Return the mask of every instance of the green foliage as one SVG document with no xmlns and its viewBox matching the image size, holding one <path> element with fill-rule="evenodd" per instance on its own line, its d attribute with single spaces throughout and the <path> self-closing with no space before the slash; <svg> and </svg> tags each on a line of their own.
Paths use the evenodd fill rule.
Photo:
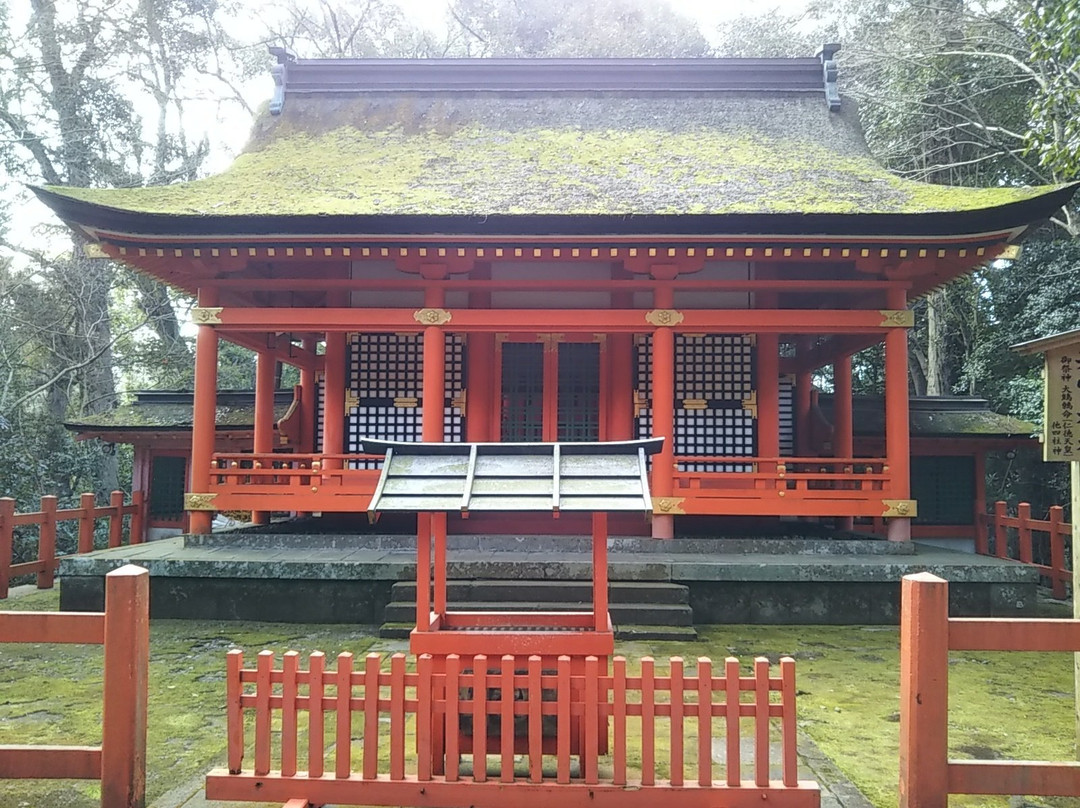
<svg viewBox="0 0 1080 808">
<path fill-rule="evenodd" d="M 1057 177 L 1067 179 L 1080 178 L 1080 0 L 1042 0 L 1031 5 L 1021 22 L 1033 59 L 1039 70 L 1036 79 L 1037 87 L 1029 103 L 1031 118 L 1028 145 L 1038 157 L 1040 165 Z"/>
</svg>

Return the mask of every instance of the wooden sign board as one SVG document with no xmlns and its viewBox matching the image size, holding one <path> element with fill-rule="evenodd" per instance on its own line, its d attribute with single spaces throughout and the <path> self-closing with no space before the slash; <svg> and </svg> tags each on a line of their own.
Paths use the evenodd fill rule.
<svg viewBox="0 0 1080 808">
<path fill-rule="evenodd" d="M 1080 343 L 1048 349 L 1045 354 L 1044 385 L 1044 432 L 1043 449 L 1045 461 L 1080 461 Z"/>
</svg>

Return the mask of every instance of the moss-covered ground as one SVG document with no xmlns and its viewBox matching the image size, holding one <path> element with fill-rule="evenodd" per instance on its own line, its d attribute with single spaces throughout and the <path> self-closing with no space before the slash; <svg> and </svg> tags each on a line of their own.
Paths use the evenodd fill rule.
<svg viewBox="0 0 1080 808">
<path fill-rule="evenodd" d="M 683 656 L 692 670 L 694 658 L 705 654 L 716 661 L 733 654 L 747 663 L 755 656 L 793 655 L 798 662 L 799 718 L 801 727 L 878 808 L 897 806 L 899 674 L 897 630 L 886 627 L 703 626 L 699 643 L 624 643 L 617 650 L 632 659 L 651 653 L 662 668 L 669 656 Z M 242 646 L 250 658 L 260 649 L 339 652 L 387 649 L 387 644 L 351 627 L 219 622 L 153 621 L 151 629 L 148 796 L 150 802 L 224 761 L 223 675 L 225 650 Z M 1072 662 L 1068 654 L 954 654 L 950 661 L 950 755 L 959 757 L 1069 760 L 1073 755 Z M 101 648 L 28 644 L 0 646 L 0 743 L 100 743 Z M 0 782 L 0 808 L 97 806 L 97 785 L 78 781 Z M 2 609 L 56 609 L 56 592 L 36 592 L 0 603 Z M 1006 798 L 953 797 L 953 805 L 1007 805 Z"/>
</svg>

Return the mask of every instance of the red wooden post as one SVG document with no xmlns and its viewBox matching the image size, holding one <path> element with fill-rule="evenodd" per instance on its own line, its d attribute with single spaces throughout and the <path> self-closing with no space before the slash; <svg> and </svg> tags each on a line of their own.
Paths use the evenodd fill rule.
<svg viewBox="0 0 1080 808">
<path fill-rule="evenodd" d="M 80 507 L 78 545 L 78 554 L 91 553 L 94 549 L 95 515 L 95 495 L 91 493 L 83 493 L 80 497 Z"/>
<path fill-rule="evenodd" d="M 770 727 L 769 708 L 770 695 L 769 684 L 769 662 L 767 658 L 757 657 L 754 665 L 755 683 L 754 706 L 755 728 L 755 782 L 757 786 L 767 787 L 769 783 L 770 770 L 770 744 L 769 731 Z"/>
<path fill-rule="evenodd" d="M 947 752 L 948 662 L 948 583 L 928 572 L 904 576 L 902 583 L 901 627 L 900 778 L 900 808 L 946 808 L 948 801 Z"/>
<path fill-rule="evenodd" d="M 665 438 L 663 448 L 652 459 L 652 496 L 659 498 L 671 498 L 674 492 L 674 390 L 675 382 L 674 357 L 675 335 L 671 327 L 658 327 L 653 331 L 652 354 L 652 400 L 651 404 L 653 436 Z M 669 539 L 674 537 L 673 516 L 666 514 L 654 514 L 652 524 L 653 538 Z M 672 309 L 674 305 L 674 293 L 669 284 L 655 288 L 654 303 L 657 309 Z M 675 267 L 670 267 L 671 272 L 659 274 L 674 277 Z"/>
<path fill-rule="evenodd" d="M 889 466 L 890 499 L 906 500 L 910 498 L 910 437 L 908 382 L 908 332 L 906 328 L 897 327 L 888 329 L 885 339 L 885 404 L 886 426 L 886 456 Z M 889 518 L 887 526 L 887 538 L 894 541 L 905 541 L 910 539 L 910 518 L 902 517 Z M 907 309 L 905 289 L 889 289 L 887 293 L 887 304 L 890 309 L 897 310 Z"/>
<path fill-rule="evenodd" d="M 1033 559 L 1032 546 L 1032 531 L 1030 522 L 1031 512 L 1031 507 L 1029 503 L 1020 502 L 1017 508 L 1019 561 L 1025 563 L 1031 564 Z"/>
<path fill-rule="evenodd" d="M 798 782 L 797 731 L 795 660 L 789 657 L 785 657 L 780 660 L 781 671 L 782 705 L 781 732 L 782 736 L 782 782 L 787 787 L 796 787 Z"/>
<path fill-rule="evenodd" d="M 257 455 L 273 452 L 274 422 L 274 390 L 276 378 L 277 361 L 272 351 L 276 345 L 276 335 L 267 334 L 267 348 L 259 351 L 256 356 L 255 409 L 253 440 L 253 452 Z M 253 511 L 252 516 L 253 523 L 262 525 L 270 523 L 270 511 Z"/>
<path fill-rule="evenodd" d="M 427 512 L 417 513 L 417 550 L 416 573 L 416 630 L 421 631 L 429 631 L 431 627 L 430 606 L 431 576 L 431 544 L 433 515 Z"/>
<path fill-rule="evenodd" d="M 600 700 L 599 687 L 600 672 L 599 667 L 599 660 L 596 656 L 588 655 L 585 660 L 585 696 L 583 720 L 584 724 L 584 743 L 582 755 L 582 773 L 587 784 L 596 784 L 598 780 L 599 737 L 600 719 L 599 704 Z"/>
<path fill-rule="evenodd" d="M 397 781 L 404 779 L 405 734 L 405 654 L 396 653 L 391 656 L 390 680 L 390 780 Z"/>
<path fill-rule="evenodd" d="M 472 738 L 473 778 L 477 783 L 486 781 L 487 767 L 486 763 L 487 751 L 487 655 L 478 655 L 473 658 L 472 716 Z"/>
<path fill-rule="evenodd" d="M 325 366 L 325 394 L 323 398 L 323 444 L 321 448 L 322 453 L 328 455 L 338 455 L 344 452 L 344 443 L 345 395 L 349 381 L 346 377 L 347 371 L 347 335 L 342 332 L 328 332 L 326 336 L 326 345 L 324 358 Z M 341 467 L 341 460 L 324 458 L 322 462 L 323 469 L 337 469 Z M 313 476 L 312 483 L 316 484 L 318 478 Z"/>
<path fill-rule="evenodd" d="M 108 547 L 113 548 L 122 546 L 124 511 L 124 495 L 122 491 L 113 491 L 110 495 L 110 519 L 109 524 Z"/>
<path fill-rule="evenodd" d="M 834 384 L 833 455 L 849 462 L 854 456 L 853 433 L 852 361 L 850 355 L 836 357 L 833 362 Z M 837 521 L 837 528 L 850 531 L 853 527 L 853 517 L 843 517 Z"/>
<path fill-rule="evenodd" d="M 146 518 L 146 499 L 143 490 L 134 490 L 132 493 L 132 513 L 129 525 L 130 532 L 129 537 L 130 544 L 139 544 L 144 542 L 146 538 L 145 534 Z"/>
<path fill-rule="evenodd" d="M 642 657 L 641 662 L 641 741 L 642 745 L 641 754 L 641 783 L 645 786 L 655 785 L 655 670 L 653 657 Z"/>
<path fill-rule="evenodd" d="M 994 541 L 994 550 L 996 556 L 1003 559 L 1008 558 L 1008 533 L 1004 521 L 1007 517 L 1007 503 L 1003 501 L 996 501 L 994 508 L 994 519 L 993 523 Z"/>
<path fill-rule="evenodd" d="M 684 698 L 683 671 L 683 659 L 679 657 L 671 657 L 670 663 L 670 784 L 681 788 L 684 780 L 683 720 Z"/>
<path fill-rule="evenodd" d="M 1065 527 L 1063 517 L 1063 508 L 1059 506 L 1051 506 L 1049 513 L 1049 526 L 1051 558 L 1051 566 L 1054 572 L 1052 579 L 1052 594 L 1055 599 L 1064 599 L 1066 595 L 1066 579 L 1069 573 L 1066 569 L 1065 550 L 1065 534 L 1072 531 Z"/>
<path fill-rule="evenodd" d="M 513 782 L 514 778 L 514 670 L 515 658 L 511 655 L 503 655 L 501 659 L 499 692 L 500 696 L 500 733 L 500 781 L 504 783 Z"/>
<path fill-rule="evenodd" d="M 37 573 L 36 584 L 38 589 L 47 589 L 53 586 L 55 576 L 56 556 L 56 523 L 57 497 L 52 495 L 42 496 L 40 505 L 42 516 L 40 526 L 38 552 L 38 559 L 42 564 L 42 569 Z"/>
<path fill-rule="evenodd" d="M 625 786 L 627 778 L 627 725 L 626 720 L 627 712 L 626 708 L 627 700 L 627 680 L 626 659 L 621 656 L 616 656 L 613 661 L 613 734 L 614 738 L 613 751 L 613 784 L 619 786 Z"/>
<path fill-rule="evenodd" d="M 704 787 L 712 786 L 712 669 L 711 660 L 706 657 L 699 657 L 697 661 L 698 696 L 697 715 L 698 743 L 698 785 Z"/>
<path fill-rule="evenodd" d="M 144 808 L 145 798 L 149 639 L 149 573 L 145 569 L 132 565 L 126 565 L 106 575 L 104 647 L 104 680 L 101 802 L 109 808 Z"/>
<path fill-rule="evenodd" d="M 542 733 L 543 729 L 542 700 L 543 695 L 541 682 L 542 672 L 542 657 L 533 654 L 528 660 L 528 742 L 529 764 L 529 782 L 538 783 L 542 781 Z"/>
<path fill-rule="evenodd" d="M 227 728 L 227 767 L 230 774 L 241 774 L 244 752 L 244 719 L 241 699 L 243 688 L 241 673 L 243 666 L 243 652 L 239 649 L 231 649 L 226 656 L 226 706 Z"/>
<path fill-rule="evenodd" d="M 340 779 L 348 778 L 351 772 L 351 751 L 352 717 L 351 703 L 352 685 L 353 655 L 347 651 L 338 655 L 335 679 L 336 691 L 336 734 L 335 757 L 335 776 Z"/>
<path fill-rule="evenodd" d="M 735 787 L 739 786 L 741 782 L 740 717 L 740 668 L 738 659 L 729 656 L 725 661 L 725 718 L 726 778 L 728 786 Z"/>
<path fill-rule="evenodd" d="M 191 493 L 210 494 L 212 456 L 215 448 L 217 371 L 219 342 L 217 334 L 212 325 L 200 324 L 197 328 L 193 409 L 192 446 L 190 476 Z M 211 533 L 213 512 L 209 510 L 196 510 L 189 513 L 189 530 L 195 534 Z M 217 306 L 218 293 L 216 288 L 199 288 L 199 305 L 204 308 Z"/>
<path fill-rule="evenodd" d="M 7 598 L 10 582 L 10 569 L 13 562 L 13 536 L 14 528 L 13 521 L 15 513 L 16 501 L 9 497 L 2 497 L 0 501 L 0 599 Z"/>
<path fill-rule="evenodd" d="M 556 779 L 559 784 L 570 783 L 570 750 L 571 724 L 570 694 L 571 682 L 570 669 L 571 661 L 569 656 L 561 655 L 557 661 L 557 686 L 556 690 L 557 706 L 557 752 Z"/>
<path fill-rule="evenodd" d="M 417 677 L 416 694 L 417 708 L 416 719 L 417 777 L 421 782 L 431 780 L 433 757 L 433 706 L 432 702 L 433 688 L 432 674 L 433 660 L 431 654 L 421 654 L 417 660 Z"/>
<path fill-rule="evenodd" d="M 308 752 L 308 772 L 310 777 L 317 778 L 322 777 L 324 770 L 324 747 L 325 727 L 323 701 L 324 693 L 325 656 L 322 651 L 315 651 L 309 657 L 309 691 L 308 732 L 309 739 Z"/>
<path fill-rule="evenodd" d="M 365 659 L 364 686 L 364 720 L 363 743 L 363 779 L 372 780 L 377 777 L 378 765 L 379 730 L 379 697 L 380 691 L 379 678 L 380 656 L 374 652 L 368 654 Z"/>
<path fill-rule="evenodd" d="M 459 703 L 460 693 L 460 657 L 456 654 L 449 654 L 446 659 L 445 692 L 446 696 L 445 725 L 446 748 L 445 753 L 445 777 L 448 783 L 458 781 L 460 756 L 459 751 L 460 729 Z"/>
<path fill-rule="evenodd" d="M 287 777 L 295 776 L 297 769 L 297 709 L 299 654 L 294 651 L 287 651 L 283 658 L 281 698 L 282 702 L 281 725 L 281 775 Z"/>
<path fill-rule="evenodd" d="M 424 442 L 442 442 L 444 438 L 445 382 L 445 338 L 443 330 L 440 326 L 430 326 L 425 329 L 423 339 L 422 390 L 422 438 Z"/>
<path fill-rule="evenodd" d="M 596 631 L 607 631 L 609 624 L 607 543 L 608 535 L 608 514 L 604 512 L 593 512 L 592 517 L 593 580 L 593 605 L 594 627 Z"/>
<path fill-rule="evenodd" d="M 440 615 L 446 614 L 447 608 L 447 517 L 445 512 L 432 514 L 431 520 L 434 544 L 434 569 L 433 600 L 434 612 Z"/>
<path fill-rule="evenodd" d="M 258 654 L 256 664 L 255 746 L 254 753 L 254 771 L 257 776 L 269 773 L 271 766 L 271 711 L 270 702 L 272 686 L 271 682 L 274 659 L 273 651 L 265 650 Z"/>
</svg>

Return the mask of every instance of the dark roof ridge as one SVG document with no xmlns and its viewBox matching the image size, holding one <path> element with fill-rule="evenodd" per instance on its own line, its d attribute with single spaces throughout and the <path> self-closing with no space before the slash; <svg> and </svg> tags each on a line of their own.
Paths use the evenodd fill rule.
<svg viewBox="0 0 1080 808">
<path fill-rule="evenodd" d="M 840 98 L 836 87 L 837 71 L 833 56 L 841 46 L 827 43 L 815 57 L 775 58 L 554 58 L 532 59 L 513 58 L 391 59 L 299 59 L 285 48 L 270 47 L 279 62 L 272 70 L 276 87 L 269 111 L 279 115 L 288 95 L 337 94 L 384 92 L 497 92 L 634 91 L 641 92 L 689 90 L 711 92 L 817 92 L 823 95 L 830 110 L 840 109 Z"/>
</svg>

